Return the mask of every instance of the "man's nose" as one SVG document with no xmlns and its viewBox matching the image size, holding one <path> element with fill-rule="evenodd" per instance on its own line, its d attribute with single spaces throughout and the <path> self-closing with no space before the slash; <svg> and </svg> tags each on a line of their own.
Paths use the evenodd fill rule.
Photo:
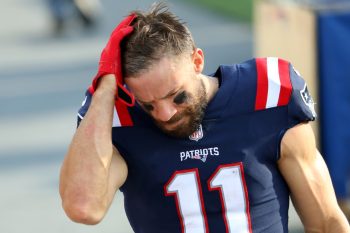
<svg viewBox="0 0 350 233">
<path fill-rule="evenodd" d="M 152 115 L 153 115 L 154 118 L 159 121 L 166 122 L 168 121 L 176 114 L 177 110 L 173 105 L 166 103 L 159 103 L 155 108 Z"/>
</svg>

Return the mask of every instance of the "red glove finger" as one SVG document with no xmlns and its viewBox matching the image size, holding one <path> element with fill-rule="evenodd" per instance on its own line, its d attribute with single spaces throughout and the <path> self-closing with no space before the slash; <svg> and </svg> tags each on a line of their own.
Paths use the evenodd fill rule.
<svg viewBox="0 0 350 233">
<path fill-rule="evenodd" d="M 100 58 L 98 71 L 96 75 L 93 80 L 90 90 L 92 93 L 96 90 L 99 78 L 107 74 L 115 74 L 116 78 L 117 91 L 116 98 L 124 103 L 129 106 L 133 106 L 135 102 L 134 97 L 124 86 L 124 82 L 122 74 L 122 68 L 121 53 L 120 44 L 123 39 L 133 31 L 133 27 L 130 25 L 137 15 L 133 14 L 127 17 L 115 28 L 111 34 L 110 38 L 102 52 Z"/>
</svg>

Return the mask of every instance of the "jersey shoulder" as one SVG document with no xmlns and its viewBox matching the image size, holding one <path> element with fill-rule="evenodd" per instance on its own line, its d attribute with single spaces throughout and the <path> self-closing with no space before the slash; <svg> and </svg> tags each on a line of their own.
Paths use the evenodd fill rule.
<svg viewBox="0 0 350 233">
<path fill-rule="evenodd" d="M 237 81 L 232 96 L 227 114 L 232 114 L 271 110 L 277 108 L 286 107 L 291 118 L 301 121 L 315 120 L 316 114 L 314 108 L 314 103 L 308 89 L 305 81 L 295 69 L 291 63 L 283 59 L 274 57 L 268 57 L 264 58 L 254 58 L 234 66 Z M 226 73 L 222 73 L 224 77 Z"/>
</svg>

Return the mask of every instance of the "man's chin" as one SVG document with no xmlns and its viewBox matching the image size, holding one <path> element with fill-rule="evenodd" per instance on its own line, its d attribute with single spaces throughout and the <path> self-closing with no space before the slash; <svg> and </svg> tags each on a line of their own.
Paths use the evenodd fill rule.
<svg viewBox="0 0 350 233">
<path fill-rule="evenodd" d="M 181 130 L 170 130 L 162 129 L 163 132 L 169 136 L 176 138 L 185 139 L 183 138 L 188 138 L 191 134 L 192 133 L 185 132 Z"/>
<path fill-rule="evenodd" d="M 181 124 L 174 128 L 171 128 L 167 129 L 166 127 L 159 125 L 158 126 L 163 132 L 172 137 L 179 138 L 187 138 L 199 127 L 191 127 L 190 125 L 186 124 Z"/>
</svg>

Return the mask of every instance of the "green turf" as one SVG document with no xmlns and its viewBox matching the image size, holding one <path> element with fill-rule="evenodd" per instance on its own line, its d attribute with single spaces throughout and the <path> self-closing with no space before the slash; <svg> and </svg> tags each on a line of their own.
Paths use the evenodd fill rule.
<svg viewBox="0 0 350 233">
<path fill-rule="evenodd" d="M 184 0 L 187 2 L 200 5 L 225 16 L 245 21 L 251 21 L 252 17 L 252 10 L 253 0 Z"/>
</svg>

